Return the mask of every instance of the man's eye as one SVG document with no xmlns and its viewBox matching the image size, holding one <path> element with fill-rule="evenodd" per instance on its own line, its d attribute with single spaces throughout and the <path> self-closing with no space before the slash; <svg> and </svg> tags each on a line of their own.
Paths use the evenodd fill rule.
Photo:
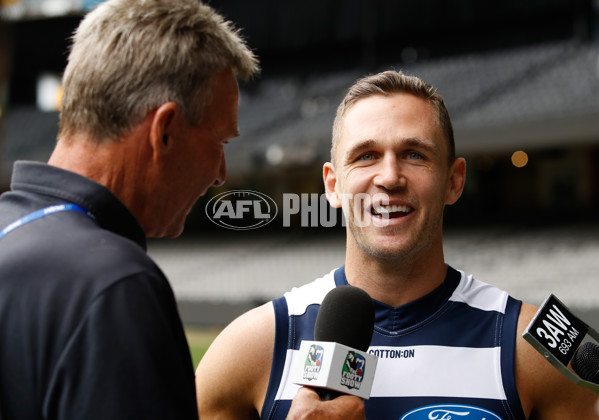
<svg viewBox="0 0 599 420">
<path fill-rule="evenodd" d="M 374 155 L 371 153 L 366 153 L 362 155 L 361 154 L 360 160 L 369 161 L 374 159 Z"/>
<path fill-rule="evenodd" d="M 408 158 L 412 160 L 417 160 L 422 159 L 422 155 L 416 152 L 409 152 L 408 154 Z"/>
</svg>

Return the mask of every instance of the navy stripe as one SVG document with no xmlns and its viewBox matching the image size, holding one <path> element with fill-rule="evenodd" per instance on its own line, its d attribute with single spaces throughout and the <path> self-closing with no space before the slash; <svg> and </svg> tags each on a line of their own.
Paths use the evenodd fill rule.
<svg viewBox="0 0 599 420">
<path fill-rule="evenodd" d="M 500 418 L 504 420 L 508 420 L 502 415 L 504 411 L 501 401 L 497 400 L 469 398 L 459 398 L 459 403 L 457 398 L 441 397 L 404 397 L 400 398 L 386 397 L 381 397 L 377 398 L 371 398 L 365 402 L 366 419 L 387 420 L 398 420 L 404 415 L 417 408 L 434 405 L 453 404 L 457 404 L 483 408 L 494 413 Z M 480 420 L 481 417 L 476 417 L 473 415 L 464 417 L 453 416 L 449 417 L 434 417 L 438 419 L 444 418 Z"/>
<path fill-rule="evenodd" d="M 286 298 L 282 297 L 272 301 L 275 315 L 275 331 L 274 350 L 270 376 L 269 383 L 262 410 L 261 419 L 270 419 L 280 401 L 275 400 L 279 385 L 283 372 L 285 363 L 288 340 L 289 335 L 288 308 Z"/>
<path fill-rule="evenodd" d="M 496 347 L 496 334 L 498 318 L 501 314 L 494 311 L 477 310 L 464 303 L 448 301 L 438 311 L 426 320 L 414 327 L 399 331 L 394 334 L 387 334 L 378 327 L 374 332 L 372 345 L 392 346 L 440 345 L 454 347 Z M 431 334 L 431 328 L 435 330 L 435 335 Z"/>
<path fill-rule="evenodd" d="M 503 381 L 509 407 L 507 408 L 512 414 L 514 419 L 521 419 L 525 418 L 516 385 L 514 372 L 515 360 L 515 351 L 517 335 L 517 328 L 514 328 L 517 324 L 522 303 L 521 301 L 509 297 L 507 302 L 502 331 L 502 335 L 501 344 L 502 348 L 501 357 L 501 368 Z"/>
<path fill-rule="evenodd" d="M 292 339 L 288 346 L 289 349 L 299 350 L 302 340 L 314 340 L 314 327 L 320 306 L 319 304 L 311 304 L 306 309 L 305 313 L 301 315 L 295 315 L 289 316 L 290 328 Z"/>
</svg>

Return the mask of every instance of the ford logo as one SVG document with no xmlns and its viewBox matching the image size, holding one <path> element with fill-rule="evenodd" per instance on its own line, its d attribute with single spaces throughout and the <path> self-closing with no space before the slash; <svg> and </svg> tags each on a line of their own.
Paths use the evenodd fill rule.
<svg viewBox="0 0 599 420">
<path fill-rule="evenodd" d="M 415 409 L 404 415 L 400 420 L 456 420 L 460 419 L 469 420 L 503 420 L 499 416 L 487 410 L 478 407 L 463 405 L 433 405 Z"/>
<path fill-rule="evenodd" d="M 278 210 L 277 206 L 273 199 L 266 195 L 257 191 L 245 190 L 233 190 L 218 194 L 209 200 L 205 208 L 205 213 L 210 220 L 217 225 L 228 229 L 237 230 L 247 230 L 256 229 L 265 226 L 272 221 L 276 217 Z"/>
</svg>

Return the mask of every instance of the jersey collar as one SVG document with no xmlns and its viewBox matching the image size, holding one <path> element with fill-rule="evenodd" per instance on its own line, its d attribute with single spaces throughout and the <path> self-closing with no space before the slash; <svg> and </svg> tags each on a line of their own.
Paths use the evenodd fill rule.
<svg viewBox="0 0 599 420">
<path fill-rule="evenodd" d="M 449 266 L 446 277 L 443 283 L 433 291 L 422 297 L 416 300 L 397 307 L 393 307 L 373 299 L 375 308 L 375 329 L 383 333 L 397 335 L 407 333 L 412 329 L 418 327 L 432 317 L 448 300 L 460 282 L 461 274 L 456 270 Z M 345 275 L 344 265 L 335 271 L 334 276 L 335 282 L 337 286 L 349 285 Z"/>
</svg>

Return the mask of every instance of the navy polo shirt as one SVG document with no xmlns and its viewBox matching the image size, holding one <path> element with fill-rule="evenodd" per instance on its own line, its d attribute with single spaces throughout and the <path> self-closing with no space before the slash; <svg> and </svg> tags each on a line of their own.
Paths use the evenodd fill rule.
<svg viewBox="0 0 599 420">
<path fill-rule="evenodd" d="M 0 418 L 5 420 L 54 419 L 197 419 L 193 366 L 172 290 L 164 275 L 147 254 L 145 235 L 135 218 L 107 188 L 85 177 L 41 163 L 17 162 L 14 167 L 10 191 L 0 195 L 0 229 L 34 211 L 57 204 L 72 203 L 82 207 L 92 214 L 95 220 L 80 212 L 68 211 L 52 214 L 17 228 L 0 239 Z"/>
</svg>

